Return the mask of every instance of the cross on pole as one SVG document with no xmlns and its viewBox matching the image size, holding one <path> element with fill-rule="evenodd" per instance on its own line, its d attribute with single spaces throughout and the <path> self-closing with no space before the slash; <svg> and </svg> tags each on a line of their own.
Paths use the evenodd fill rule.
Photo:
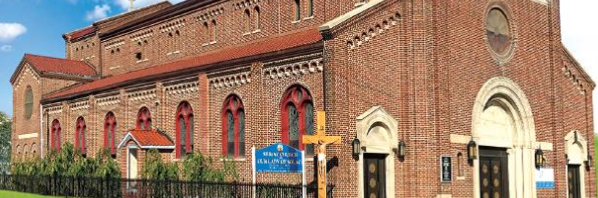
<svg viewBox="0 0 598 198">
<path fill-rule="evenodd" d="M 318 193 L 318 198 L 326 198 L 326 147 L 327 145 L 340 143 L 341 137 L 339 136 L 325 136 L 325 111 L 317 111 L 317 135 L 304 135 L 302 140 L 303 144 L 312 144 L 316 147 L 315 149 L 318 159 L 317 167 L 318 175 L 317 173 Z"/>
<path fill-rule="evenodd" d="M 130 4 L 129 12 L 130 10 L 131 12 L 134 8 L 134 5 L 133 4 L 135 0 L 129 0 Z"/>
</svg>

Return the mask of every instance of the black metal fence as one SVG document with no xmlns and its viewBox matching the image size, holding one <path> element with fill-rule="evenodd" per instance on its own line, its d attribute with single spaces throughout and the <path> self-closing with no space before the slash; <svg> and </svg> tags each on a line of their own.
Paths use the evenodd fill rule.
<svg viewBox="0 0 598 198">
<path fill-rule="evenodd" d="M 253 198 L 254 193 L 256 198 L 302 198 L 302 185 L 269 184 L 229 183 L 196 182 L 176 181 L 136 180 L 125 179 L 95 178 L 56 177 L 42 176 L 0 175 L 0 190 L 4 190 L 24 192 L 37 194 L 58 196 L 81 197 L 177 197 L 210 198 Z M 307 198 L 313 198 L 317 197 L 317 187 L 310 184 L 307 188 Z M 331 197 L 332 185 L 328 189 L 327 197 Z"/>
</svg>

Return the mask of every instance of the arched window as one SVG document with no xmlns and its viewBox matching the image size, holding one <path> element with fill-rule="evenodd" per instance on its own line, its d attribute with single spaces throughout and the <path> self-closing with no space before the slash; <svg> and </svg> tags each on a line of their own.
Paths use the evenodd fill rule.
<svg viewBox="0 0 598 198">
<path fill-rule="evenodd" d="M 251 15 L 249 9 L 246 9 L 244 14 L 245 16 L 245 32 L 249 33 L 250 31 L 251 33 Z"/>
<path fill-rule="evenodd" d="M 254 9 L 255 15 L 254 13 L 255 17 L 255 29 L 257 30 L 261 29 L 261 15 L 260 8 L 256 6 Z"/>
<path fill-rule="evenodd" d="M 243 103 L 239 97 L 235 95 L 230 95 L 225 101 L 223 105 L 222 116 L 222 131 L 223 129 L 222 138 L 222 145 L 223 155 L 229 158 L 245 158 L 245 116 Z"/>
<path fill-rule="evenodd" d="M 176 148 L 176 157 L 179 158 L 185 155 L 193 152 L 194 126 L 194 121 L 193 110 L 191 106 L 188 102 L 183 102 L 177 107 L 176 122 L 176 143 L 177 141 Z"/>
<path fill-rule="evenodd" d="M 294 13 L 295 17 L 294 18 L 295 21 L 299 21 L 301 19 L 301 15 L 300 0 L 294 0 L 294 7 L 295 5 Z"/>
<path fill-rule="evenodd" d="M 61 129 L 60 122 L 57 120 L 53 120 L 51 127 L 52 125 L 50 136 L 50 145 L 51 149 L 55 149 L 58 152 L 60 152 L 61 148 Z"/>
<path fill-rule="evenodd" d="M 312 17 L 313 15 L 313 8 L 314 10 L 313 4 L 313 0 L 307 0 L 308 2 L 307 1 L 308 5 L 307 12 L 307 17 Z"/>
<path fill-rule="evenodd" d="M 300 86 L 295 86 L 290 88 L 285 92 L 281 107 L 282 142 L 292 147 L 302 150 L 306 149 L 306 153 L 311 155 L 314 153 L 313 146 L 305 146 L 302 142 L 301 137 L 304 135 L 313 135 L 314 129 L 314 111 L 312 97 L 306 89 Z"/>
<path fill-rule="evenodd" d="M 23 149 L 22 147 L 23 151 L 23 154 L 21 158 L 21 159 L 25 160 L 25 161 L 29 159 L 29 155 L 28 150 L 29 148 L 27 144 L 24 144 Z"/>
<path fill-rule="evenodd" d="M 75 144 L 75 148 L 79 149 L 84 156 L 86 155 L 86 146 L 87 148 L 86 141 L 86 123 L 84 118 L 83 117 L 79 117 L 76 122 L 76 131 Z"/>
<path fill-rule="evenodd" d="M 139 110 L 137 118 L 136 128 L 142 130 L 151 130 L 152 124 L 151 114 L 148 108 L 147 107 L 143 107 Z"/>
<path fill-rule="evenodd" d="M 21 149 L 20 145 L 17 145 L 16 147 L 16 151 L 17 155 L 13 158 L 17 160 L 18 163 L 19 158 L 20 160 L 21 154 Z"/>
<path fill-rule="evenodd" d="M 116 155 L 115 140 L 115 130 L 117 125 L 116 118 L 113 112 L 108 112 L 105 118 L 104 129 L 104 147 L 108 149 L 113 157 Z"/>
<path fill-rule="evenodd" d="M 212 31 L 213 31 L 212 37 L 212 41 L 216 41 L 217 39 L 218 33 L 217 22 L 214 20 L 212 20 L 212 27 L 213 25 L 212 29 L 213 27 Z"/>
<path fill-rule="evenodd" d="M 209 43 L 210 41 L 210 33 L 211 35 L 208 22 L 204 22 L 204 31 L 205 39 L 206 43 Z"/>
<path fill-rule="evenodd" d="M 30 119 L 32 115 L 33 111 L 33 92 L 31 86 L 27 86 L 25 94 L 25 117 L 26 119 Z"/>
<path fill-rule="evenodd" d="M 36 149 L 37 151 L 36 147 L 36 143 L 32 143 L 30 151 L 31 151 L 31 155 L 34 160 L 37 156 L 36 155 Z"/>
</svg>

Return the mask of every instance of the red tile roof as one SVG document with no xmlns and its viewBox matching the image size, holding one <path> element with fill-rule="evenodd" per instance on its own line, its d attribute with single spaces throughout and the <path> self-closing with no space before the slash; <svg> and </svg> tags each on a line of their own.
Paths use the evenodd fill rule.
<svg viewBox="0 0 598 198">
<path fill-rule="evenodd" d="M 73 32 L 65 34 L 64 38 L 65 37 L 68 41 L 71 41 L 81 37 L 85 36 L 94 32 L 95 32 L 96 28 L 94 26 L 90 26 L 79 30 L 77 30 Z"/>
<path fill-rule="evenodd" d="M 105 88 L 113 87 L 137 80 L 150 77 L 198 67 L 207 66 L 213 64 L 252 56 L 280 51 L 316 43 L 322 40 L 322 36 L 316 27 L 303 30 L 246 44 L 240 46 L 236 46 L 202 54 L 191 58 L 156 66 L 151 68 L 136 71 L 103 79 L 73 87 L 72 88 L 50 94 L 45 97 L 47 99 L 53 99 L 80 94 L 85 94 Z"/>
<path fill-rule="evenodd" d="M 152 130 L 144 130 L 134 129 L 127 134 L 123 140 L 120 146 L 124 146 L 129 140 L 133 140 L 139 147 L 143 148 L 160 147 L 165 148 L 174 147 L 173 141 L 165 134 L 154 129 Z"/>
<path fill-rule="evenodd" d="M 39 72 L 57 73 L 73 75 L 84 76 L 95 76 L 96 74 L 95 70 L 86 63 L 87 62 L 56 58 L 36 55 L 29 54 L 25 54 L 24 60 L 25 58 L 29 63 L 32 66 Z"/>
</svg>

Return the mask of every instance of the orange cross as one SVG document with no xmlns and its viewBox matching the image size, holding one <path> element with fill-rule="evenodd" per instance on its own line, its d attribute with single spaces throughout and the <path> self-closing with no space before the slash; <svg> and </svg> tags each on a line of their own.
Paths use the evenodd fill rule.
<svg viewBox="0 0 598 198">
<path fill-rule="evenodd" d="M 316 153 L 318 158 L 317 168 L 318 174 L 317 182 L 318 184 L 318 198 L 326 198 L 326 146 L 330 144 L 335 144 L 340 143 L 341 137 L 339 136 L 325 136 L 325 111 L 317 111 L 317 135 L 304 135 L 302 140 L 303 144 L 314 144 Z"/>
</svg>

